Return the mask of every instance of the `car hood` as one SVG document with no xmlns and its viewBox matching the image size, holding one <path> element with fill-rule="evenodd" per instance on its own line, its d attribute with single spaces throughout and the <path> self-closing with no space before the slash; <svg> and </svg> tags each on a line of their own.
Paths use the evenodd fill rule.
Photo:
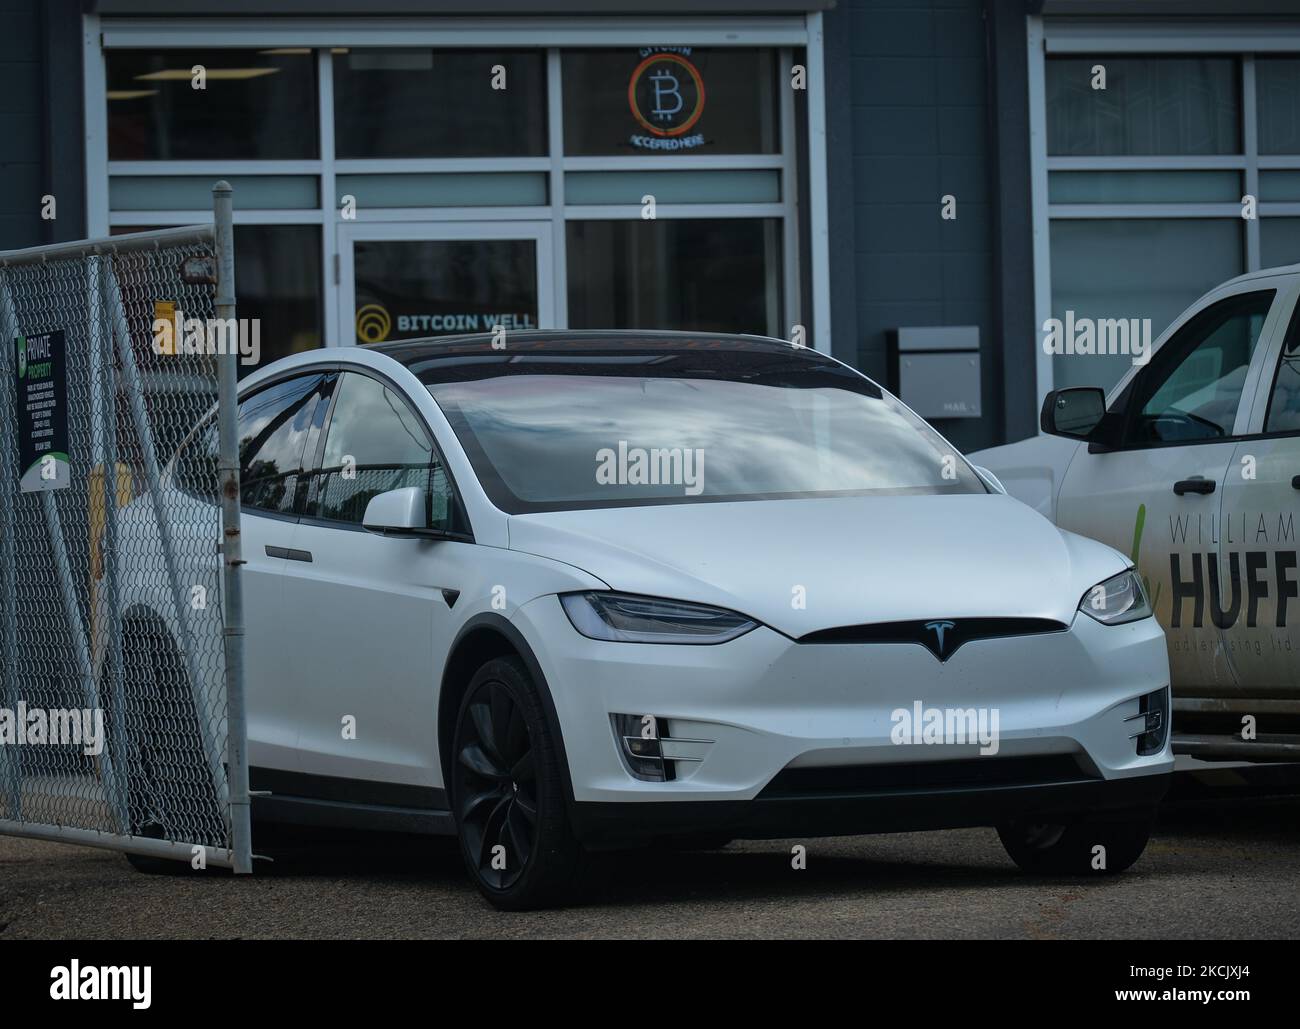
<svg viewBox="0 0 1300 1029">
<path fill-rule="evenodd" d="M 825 628 L 897 620 L 980 617 L 1036 617 L 1071 623 L 1081 597 L 1090 587 L 1129 566 L 1111 547 L 1061 530 L 1022 503 L 1004 495 L 953 495 L 899 496 L 720 503 L 692 503 L 517 515 L 509 519 L 509 548 L 578 566 L 619 591 L 711 604 L 743 613 L 795 638 Z"/>
</svg>

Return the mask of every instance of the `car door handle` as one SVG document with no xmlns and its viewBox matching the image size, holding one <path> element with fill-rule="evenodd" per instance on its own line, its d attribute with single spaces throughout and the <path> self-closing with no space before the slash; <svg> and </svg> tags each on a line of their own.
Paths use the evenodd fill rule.
<svg viewBox="0 0 1300 1029">
<path fill-rule="evenodd" d="M 1181 497 L 1187 493 L 1195 493 L 1205 495 L 1213 494 L 1216 487 L 1216 480 L 1196 477 L 1177 481 L 1173 487 L 1173 492 Z"/>
<path fill-rule="evenodd" d="M 1300 475 L 1297 475 L 1292 478 L 1291 483 L 1293 489 L 1300 490 Z"/>
<path fill-rule="evenodd" d="M 265 552 L 268 557 L 307 562 L 312 562 L 313 558 L 310 551 L 266 545 Z"/>
</svg>

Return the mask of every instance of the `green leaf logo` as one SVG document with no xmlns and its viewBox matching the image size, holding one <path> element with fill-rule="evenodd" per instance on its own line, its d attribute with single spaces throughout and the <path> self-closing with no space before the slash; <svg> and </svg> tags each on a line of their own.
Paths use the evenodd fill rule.
<svg viewBox="0 0 1300 1029">
<path fill-rule="evenodd" d="M 1139 558 L 1141 541 L 1145 526 L 1146 510 L 1145 505 L 1141 504 L 1138 508 L 1135 523 L 1132 547 L 1130 558 L 1134 565 L 1140 569 Z M 1153 611 L 1157 605 L 1160 592 L 1160 584 L 1157 584 L 1156 593 L 1152 593 L 1149 578 L 1143 574 L 1142 579 L 1143 585 L 1151 602 Z"/>
<path fill-rule="evenodd" d="M 20 335 L 16 338 L 17 352 L 17 374 L 19 379 L 25 378 L 27 367 L 27 342 L 25 336 Z"/>
</svg>

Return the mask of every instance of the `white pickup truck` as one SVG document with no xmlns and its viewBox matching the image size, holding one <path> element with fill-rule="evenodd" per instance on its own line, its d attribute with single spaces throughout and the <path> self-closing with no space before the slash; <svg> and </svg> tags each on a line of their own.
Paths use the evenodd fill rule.
<svg viewBox="0 0 1300 1029">
<path fill-rule="evenodd" d="M 1063 527 L 1100 540 L 1130 555 L 1139 568 L 1168 641 L 1174 700 L 1175 751 L 1210 760 L 1300 761 L 1300 572 L 1296 565 L 1300 502 L 1300 265 L 1253 272 L 1220 285 L 1195 303 L 1156 341 L 1148 363 L 1134 366 L 1108 395 L 1096 388 L 1055 389 L 1044 399 L 1039 437 L 971 454 L 971 459 L 995 474 L 1010 494 L 1033 506 Z"/>
</svg>

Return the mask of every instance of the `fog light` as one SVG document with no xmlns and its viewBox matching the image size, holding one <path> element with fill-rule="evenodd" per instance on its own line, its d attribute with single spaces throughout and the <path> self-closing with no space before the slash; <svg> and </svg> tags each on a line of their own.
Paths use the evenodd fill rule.
<svg viewBox="0 0 1300 1029">
<path fill-rule="evenodd" d="M 1139 713 L 1125 720 L 1136 725 L 1137 731 L 1130 734 L 1130 739 L 1136 739 L 1136 751 L 1139 756 L 1148 756 L 1159 753 L 1163 750 L 1168 736 L 1170 692 L 1166 687 L 1143 696 L 1139 700 Z"/>
<path fill-rule="evenodd" d="M 664 760 L 661 741 L 658 732 L 657 720 L 653 715 L 611 714 L 612 727 L 620 753 L 627 769 L 635 778 L 645 781 L 663 782 L 673 778 L 671 765 Z"/>
</svg>

